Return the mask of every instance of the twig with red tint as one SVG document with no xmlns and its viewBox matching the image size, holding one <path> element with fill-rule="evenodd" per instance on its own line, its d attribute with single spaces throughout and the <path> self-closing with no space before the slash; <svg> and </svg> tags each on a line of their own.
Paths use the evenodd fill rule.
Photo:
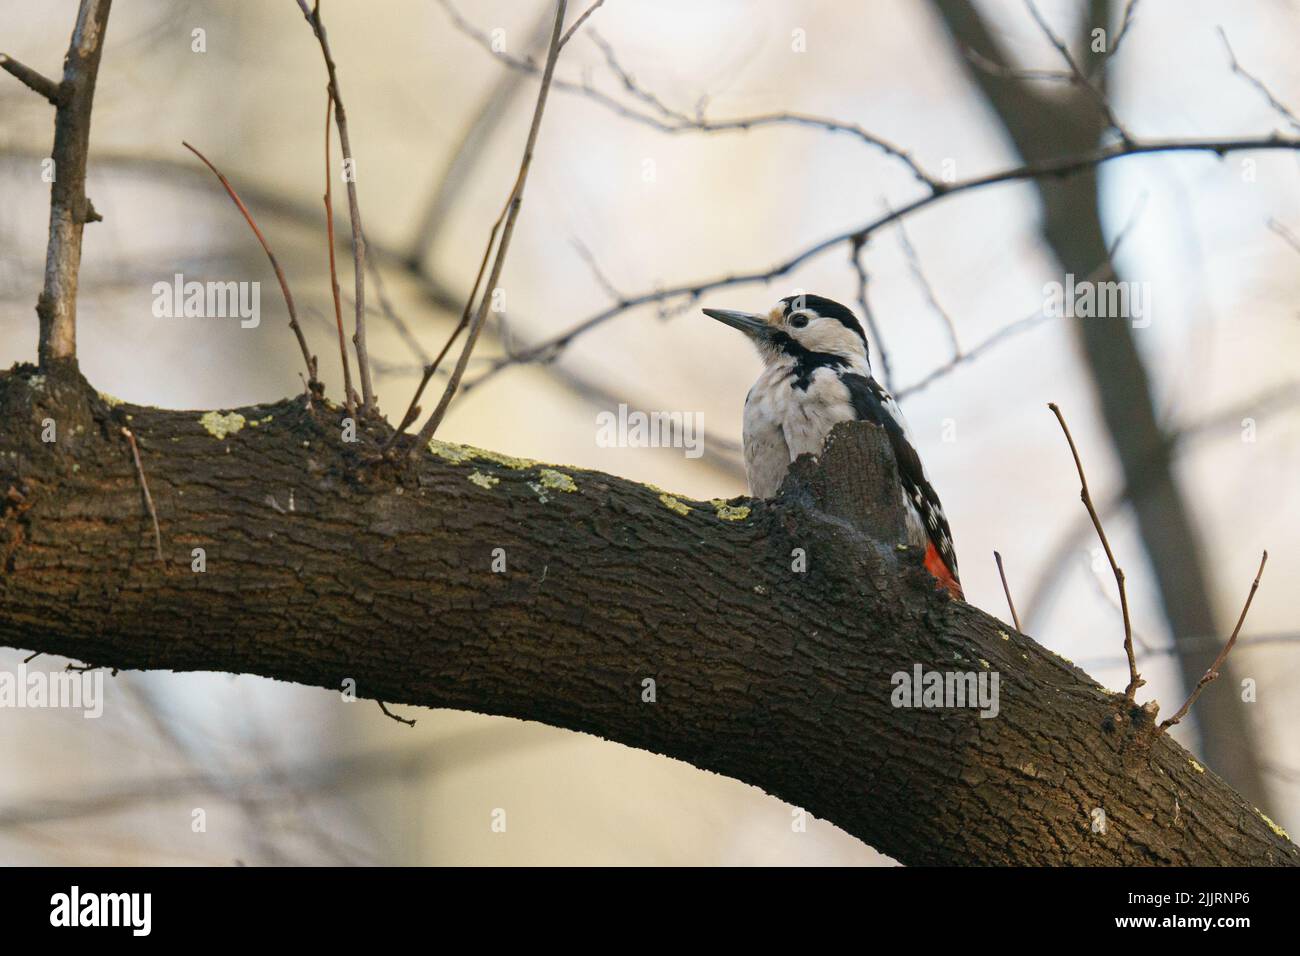
<svg viewBox="0 0 1300 956">
<path fill-rule="evenodd" d="M 251 228 L 267 256 L 279 282 L 289 315 L 289 323 L 299 343 L 308 372 L 308 388 L 314 394 L 321 394 L 323 389 L 317 377 L 317 358 L 311 354 L 297 316 L 296 308 L 283 270 L 252 215 L 226 177 L 198 150 L 187 142 L 183 142 L 184 146 L 197 156 L 216 176 Z"/>
</svg>

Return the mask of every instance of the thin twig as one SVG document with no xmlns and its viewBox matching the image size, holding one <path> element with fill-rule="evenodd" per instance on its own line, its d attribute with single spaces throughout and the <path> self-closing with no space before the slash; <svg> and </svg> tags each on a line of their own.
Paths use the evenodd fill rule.
<svg viewBox="0 0 1300 956">
<path fill-rule="evenodd" d="M 977 50 L 965 43 L 960 43 L 961 51 L 973 67 L 986 74 L 1001 78 L 1028 81 L 1043 81 L 1072 84 L 1076 83 L 1076 77 L 1069 71 L 1041 69 L 1024 69 L 1007 66 L 983 55 Z"/>
<path fill-rule="evenodd" d="M 1289 108 L 1278 99 L 1266 84 L 1241 66 L 1229 41 L 1227 34 L 1222 26 L 1217 26 L 1216 30 L 1224 46 L 1231 71 L 1241 77 L 1261 94 L 1272 108 L 1284 117 L 1290 126 L 1295 129 L 1300 130 L 1300 118 Z"/>
<path fill-rule="evenodd" d="M 1108 125 L 1117 131 L 1123 142 L 1132 142 L 1132 137 L 1118 119 L 1105 95 L 1082 68 L 1071 53 L 1068 46 L 1052 29 L 1036 6 L 1034 0 L 1024 0 L 1025 5 L 1042 32 L 1059 53 L 1068 66 L 1076 81 L 1094 100 Z"/>
<path fill-rule="evenodd" d="M 1023 633 L 1020 620 L 1013 601 L 1005 573 L 1002 558 L 999 552 L 996 549 L 993 553 L 999 573 L 1004 591 L 1016 630 Z"/>
<path fill-rule="evenodd" d="M 783 112 L 736 118 L 723 121 L 710 121 L 697 114 L 693 116 L 670 108 L 652 93 L 639 86 L 631 75 L 618 64 L 611 51 L 606 53 L 607 63 L 631 95 L 651 106 L 652 112 L 647 113 L 633 109 L 617 99 L 587 84 L 553 79 L 553 89 L 584 96 L 621 117 L 641 123 L 667 134 L 737 132 L 767 126 L 794 125 L 848 134 L 902 162 L 920 182 L 933 190 L 939 182 L 925 172 L 905 150 L 855 124 L 822 117 L 789 112 Z M 493 49 L 493 39 L 464 18 L 449 0 L 439 0 L 455 27 L 509 68 L 533 75 L 541 72 L 534 61 Z M 599 46 L 603 43 L 592 30 L 587 33 Z M 607 43 L 601 49 L 609 50 Z"/>
<path fill-rule="evenodd" d="M 51 80 L 20 62 L 0 52 L 0 67 L 11 74 L 30 89 L 43 97 L 49 102 L 57 107 L 59 103 L 61 90 L 59 84 Z"/>
<path fill-rule="evenodd" d="M 414 728 L 417 719 L 408 719 L 395 714 L 389 710 L 385 702 L 378 700 L 376 702 L 385 715 L 395 721 Z"/>
<path fill-rule="evenodd" d="M 328 260 L 343 374 L 345 407 L 349 417 L 355 417 L 352 381 L 341 312 L 342 308 L 336 262 L 332 199 L 332 180 L 330 146 L 333 98 L 332 91 L 327 90 L 327 109 L 325 121 L 325 186 L 324 201 L 327 229 Z"/>
<path fill-rule="evenodd" d="M 565 33 L 559 42 L 559 47 L 562 49 L 593 13 L 604 4 L 605 0 L 595 0 L 577 19 Z"/>
<path fill-rule="evenodd" d="M 866 242 L 850 243 L 850 263 L 854 270 L 857 281 L 857 301 L 868 327 L 868 331 L 879 355 L 883 382 L 887 390 L 893 392 L 892 368 L 882 335 L 869 299 L 869 276 L 863 260 Z"/>
<path fill-rule="evenodd" d="M 1040 307 L 1037 311 L 996 331 L 968 351 L 963 352 L 944 364 L 934 369 L 916 382 L 894 392 L 896 399 L 901 400 L 917 393 L 965 364 L 970 363 L 1001 342 L 1030 329 L 1054 317 L 1052 312 Z M 1086 283 L 1095 283 L 1113 277 L 1113 259 L 1136 225 L 1145 207 L 1145 194 L 1135 206 L 1129 218 L 1108 248 L 1106 259 L 1085 278 Z"/>
<path fill-rule="evenodd" d="M 1129 665 L 1130 681 L 1125 693 L 1130 702 L 1135 700 L 1136 691 L 1146 683 L 1138 673 L 1133 646 L 1132 627 L 1126 591 L 1124 573 L 1117 563 L 1090 494 L 1083 465 L 1072 436 L 1059 407 L 1054 403 L 1049 403 L 1049 407 L 1055 415 L 1065 435 L 1075 462 L 1081 485 L 1080 497 L 1088 512 L 1108 559 L 1117 583 L 1125 632 L 1124 646 Z"/>
<path fill-rule="evenodd" d="M 1283 239 L 1291 248 L 1300 253 L 1300 237 L 1293 231 L 1284 224 L 1278 220 L 1270 218 L 1267 224 L 1268 228 Z"/>
<path fill-rule="evenodd" d="M 1247 416 L 1263 421 L 1269 416 L 1290 411 L 1300 405 L 1300 382 L 1292 381 L 1262 391 L 1199 419 L 1182 423 L 1167 429 L 1167 442 L 1148 454 L 1185 454 L 1194 443 L 1212 438 L 1216 435 L 1231 432 L 1235 440 L 1239 441 L 1241 422 Z M 1031 628 L 1044 612 L 1062 576 L 1090 530 L 1090 522 L 1083 515 L 1079 522 L 1059 537 L 1048 550 L 1048 555 L 1026 601 L 1026 620 Z M 1140 500 L 1146 491 L 1141 486 L 1122 488 L 1099 506 L 1099 513 L 1108 518 L 1116 513 L 1124 503 Z M 1134 463 L 1139 474 L 1146 466 L 1144 460 Z M 1179 647 L 1188 639 L 1184 637 L 1179 639 Z"/>
<path fill-rule="evenodd" d="M 596 281 L 610 299 L 616 302 L 623 300 L 624 296 L 605 274 L 590 248 L 576 236 L 571 238 L 571 243 L 579 255 L 588 267 Z"/>
<path fill-rule="evenodd" d="M 356 187 L 356 171 L 353 165 L 345 176 L 347 187 L 354 256 L 356 318 L 353 338 L 362 392 L 363 413 L 374 412 L 375 406 L 366 341 L 365 318 L 365 242 Z M 306 0 L 298 0 L 298 4 L 318 40 L 328 75 L 330 93 L 334 104 L 335 121 L 338 131 L 345 165 L 353 162 L 345 110 L 341 95 L 336 69 L 321 16 L 319 0 L 309 10 Z"/>
<path fill-rule="evenodd" d="M 121 433 L 129 442 L 141 488 L 143 502 L 148 515 L 152 522 L 157 557 L 160 563 L 165 563 L 162 547 L 160 527 L 154 503 L 147 482 L 135 436 L 129 428 L 121 427 Z"/>
<path fill-rule="evenodd" d="M 298 341 L 307 368 L 309 389 L 315 393 L 320 393 L 322 388 L 317 377 L 317 359 L 311 354 L 301 327 L 298 321 L 296 307 L 283 270 L 251 213 L 223 173 L 197 149 L 187 142 L 183 142 L 184 146 L 197 156 L 212 172 L 218 179 L 251 228 L 267 256 L 279 282 L 289 315 L 289 323 Z"/>
<path fill-rule="evenodd" d="M 1161 722 L 1159 729 L 1163 731 L 1179 723 L 1187 714 L 1205 687 L 1220 676 L 1220 669 L 1236 643 L 1241 629 L 1259 585 L 1268 556 L 1266 549 L 1262 555 L 1260 564 L 1237 622 L 1230 637 L 1210 667 L 1197 683 L 1182 706 L 1172 717 Z"/>
<path fill-rule="evenodd" d="M 919 256 L 906 231 L 903 221 L 899 220 L 896 225 L 896 231 L 899 242 L 913 276 L 931 308 L 940 318 L 947 332 L 952 352 L 952 361 L 959 361 L 964 353 L 961 346 L 953 319 L 939 301 L 936 293 L 921 264 Z M 889 203 L 883 202 L 885 209 L 889 210 Z"/>
<path fill-rule="evenodd" d="M 463 350 L 438 405 L 413 444 L 412 451 L 426 445 L 440 424 L 457 389 L 484 323 L 500 278 L 522 202 L 523 194 L 560 49 L 559 45 L 567 0 L 557 0 L 555 26 L 536 105 L 517 179 L 512 190 L 507 212 L 491 273 L 479 304 L 477 313 L 468 329 Z"/>
</svg>

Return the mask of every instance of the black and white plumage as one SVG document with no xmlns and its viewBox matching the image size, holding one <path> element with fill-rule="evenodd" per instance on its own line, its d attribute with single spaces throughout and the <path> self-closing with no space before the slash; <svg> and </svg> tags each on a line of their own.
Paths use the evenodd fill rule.
<svg viewBox="0 0 1300 956">
<path fill-rule="evenodd" d="M 897 461 L 909 530 L 909 543 L 926 549 L 926 566 L 954 596 L 961 597 L 955 552 L 947 518 L 919 457 L 898 403 L 872 375 L 867 340 L 853 311 L 834 301 L 814 294 L 783 298 L 767 315 L 704 308 L 705 314 L 746 333 L 758 349 L 766 366 L 746 398 L 744 417 L 744 455 L 751 496 L 763 498 L 775 496 L 792 462 L 801 454 L 819 455 L 833 426 L 843 420 L 871 421 L 885 429 Z"/>
</svg>

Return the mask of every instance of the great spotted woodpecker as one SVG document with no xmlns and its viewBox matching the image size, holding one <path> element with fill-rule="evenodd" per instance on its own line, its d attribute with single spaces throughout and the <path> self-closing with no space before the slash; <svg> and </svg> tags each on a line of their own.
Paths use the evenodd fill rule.
<svg viewBox="0 0 1300 956">
<path fill-rule="evenodd" d="M 814 294 L 784 297 L 767 315 L 705 308 L 703 313 L 745 333 L 758 349 L 766 367 L 746 396 L 743 432 L 745 465 L 751 496 L 762 498 L 775 496 L 793 460 L 803 453 L 819 455 L 834 424 L 850 420 L 868 421 L 884 427 L 897 461 L 911 544 L 926 549 L 924 565 L 953 597 L 962 597 L 951 533 L 940 500 L 927 476 L 897 401 L 872 377 L 867 340 L 853 311 L 834 301 Z"/>
</svg>

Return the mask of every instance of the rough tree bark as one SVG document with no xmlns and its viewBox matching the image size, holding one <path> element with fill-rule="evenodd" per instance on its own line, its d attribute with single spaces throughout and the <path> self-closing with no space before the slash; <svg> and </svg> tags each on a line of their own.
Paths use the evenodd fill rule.
<svg viewBox="0 0 1300 956">
<path fill-rule="evenodd" d="M 1079 318 L 1073 322 L 1084 360 L 1094 379 L 1099 409 L 1109 431 L 1174 642 L 1179 646 L 1178 662 L 1185 685 L 1191 689 L 1214 661 L 1216 651 L 1205 639 L 1219 633 L 1201 541 L 1193 515 L 1173 471 L 1172 438 L 1157 420 L 1150 380 L 1127 319 Z M 990 105 L 1025 163 L 1096 148 L 1107 123 L 1092 94 L 1078 85 L 1037 89 L 1021 79 L 974 68 L 961 58 Z M 1099 170 L 1091 167 L 1067 178 L 1034 180 L 1044 210 L 1043 235 L 1065 273 L 1086 277 L 1110 260 L 1100 216 Z M 1204 757 L 1252 801 L 1267 806 L 1268 795 L 1254 732 L 1246 709 L 1226 694 L 1198 706 L 1197 732 Z M 953 38 L 989 62 L 1010 68 L 1013 62 L 970 0 L 933 0 Z M 1110 0 L 1090 0 L 1078 27 L 1077 50 L 1092 51 L 1091 30 L 1112 27 Z M 1221 676 L 1225 684 L 1239 685 L 1235 664 L 1229 659 Z M 1086 52 L 1083 68 L 1094 68 L 1106 54 Z"/>
<path fill-rule="evenodd" d="M 839 427 L 819 465 L 801 459 L 778 500 L 697 503 L 598 472 L 555 468 L 449 444 L 395 465 L 366 451 L 387 438 L 387 425 L 373 422 L 355 445 L 341 441 L 341 410 L 297 399 L 225 413 L 172 411 L 115 404 L 93 392 L 72 368 L 19 366 L 0 377 L 0 488 L 8 489 L 0 516 L 0 644 L 68 656 L 105 667 L 246 672 L 334 689 L 350 677 L 363 697 L 512 716 L 591 733 L 747 781 L 827 819 L 880 850 L 910 864 L 1298 864 L 1300 853 L 1271 822 L 1153 726 L 1154 708 L 1136 709 L 1024 635 L 935 589 L 914 551 L 902 548 L 897 501 L 879 491 L 895 480 L 887 445 L 869 425 Z M 972 709 L 898 709 L 891 705 L 891 674 L 927 668 L 1000 674 L 1000 713 L 984 720 Z M 120 429 L 128 424 L 137 439 L 162 530 L 164 561 L 158 562 L 132 455 Z M 807 573 L 791 570 L 796 547 L 807 553 Z M 504 549 L 506 571 L 491 571 L 496 548 Z M 647 677 L 655 681 L 655 702 L 642 700 Z M 1095 809 L 1105 812 L 1105 832 L 1094 832 Z M 201 547 L 207 570 L 192 570 Z"/>
</svg>

